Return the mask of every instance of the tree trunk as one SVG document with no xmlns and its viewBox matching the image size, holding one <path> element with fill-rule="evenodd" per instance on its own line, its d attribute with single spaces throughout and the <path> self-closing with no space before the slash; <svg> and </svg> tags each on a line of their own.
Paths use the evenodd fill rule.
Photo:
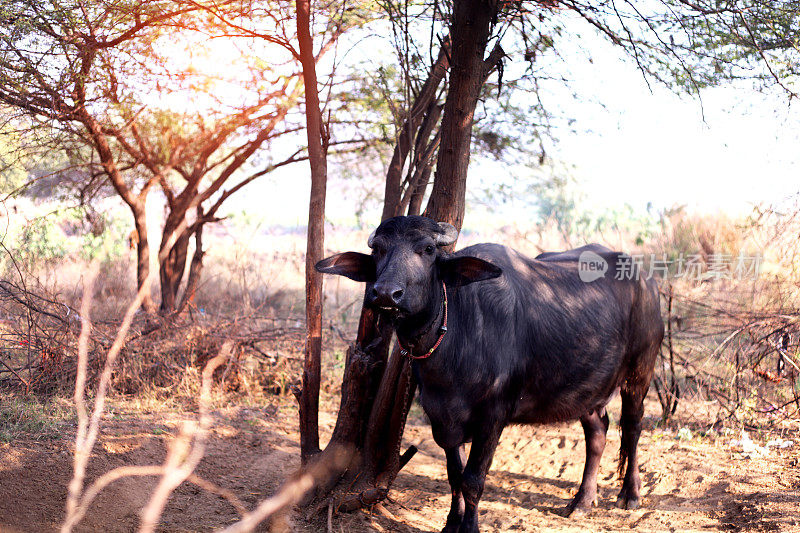
<svg viewBox="0 0 800 533">
<path fill-rule="evenodd" d="M 418 215 L 420 212 L 422 200 L 429 181 L 434 161 L 434 157 L 438 150 L 441 137 L 441 130 L 437 131 L 433 139 L 429 141 L 431 132 L 438 122 L 443 107 L 433 102 L 424 120 L 417 137 L 415 160 L 412 163 L 407 180 L 407 186 L 402 198 L 399 212 Z"/>
<path fill-rule="evenodd" d="M 452 62 L 449 86 L 445 104 L 441 130 L 441 142 L 432 193 L 424 215 L 439 221 L 445 221 L 460 229 L 464 218 L 467 170 L 470 158 L 470 147 L 474 113 L 482 85 L 485 79 L 484 55 L 490 34 L 493 19 L 496 15 L 496 3 L 485 0 L 461 0 L 453 3 L 453 19 L 451 27 L 452 47 Z"/>
<path fill-rule="evenodd" d="M 137 253 L 137 291 L 141 289 L 150 273 L 150 254 L 147 225 L 146 212 L 144 201 L 136 204 L 132 207 L 135 229 L 138 240 L 136 245 Z M 156 309 L 149 291 L 143 297 L 142 306 L 147 313 L 154 313 Z"/>
<path fill-rule="evenodd" d="M 193 254 L 186 286 L 179 305 L 176 310 L 176 314 L 181 314 L 189 303 L 193 303 L 198 283 L 202 272 L 203 264 L 203 258 L 205 254 L 202 244 L 202 234 L 204 224 L 200 223 L 195 231 L 195 249 Z"/>
<path fill-rule="evenodd" d="M 116 162 L 113 152 L 100 126 L 83 104 L 85 96 L 85 90 L 81 81 L 79 91 L 81 104 L 76 111 L 77 117 L 89 133 L 102 165 L 113 187 L 130 209 L 133 215 L 135 227 L 139 241 L 137 245 L 137 291 L 141 289 L 149 275 L 150 269 L 149 247 L 147 230 L 146 209 L 147 187 L 136 195 L 129 189 Z M 146 312 L 151 313 L 156 310 L 149 292 L 143 296 L 142 305 Z M 92 61 L 86 56 L 85 61 L 89 61 L 86 66 Z"/>
<path fill-rule="evenodd" d="M 324 224 L 327 170 L 323 126 L 319 100 L 313 43 L 310 31 L 310 0 L 297 0 L 296 5 L 299 52 L 305 88 L 307 133 L 311 180 L 305 273 L 306 287 L 306 313 L 307 329 L 302 388 L 299 394 L 299 408 L 301 443 L 301 460 L 304 464 L 320 451 L 319 443 L 318 412 L 321 366 L 322 294 L 322 274 L 315 270 L 314 265 L 324 257 Z"/>
<path fill-rule="evenodd" d="M 159 269 L 161 300 L 159 312 L 164 316 L 168 316 L 174 314 L 177 308 L 179 288 L 185 271 L 190 234 L 189 230 L 185 228 L 181 230 L 170 249 L 165 251 L 172 233 L 178 230 L 184 215 L 179 220 L 174 211 L 168 215 L 165 222 L 159 254 Z"/>
<path fill-rule="evenodd" d="M 415 134 L 424 118 L 430 114 L 431 105 L 434 101 L 438 89 L 449 67 L 450 43 L 448 39 L 440 50 L 436 61 L 432 67 L 429 76 L 423 85 L 405 119 L 393 153 L 387 172 L 382 220 L 401 214 L 400 210 L 402 186 L 401 182 L 403 170 L 414 139 Z"/>
<path fill-rule="evenodd" d="M 422 168 L 414 190 L 413 190 L 411 195 L 407 215 L 418 215 L 420 214 L 426 188 L 432 173 L 432 165 L 427 166 Z"/>
</svg>

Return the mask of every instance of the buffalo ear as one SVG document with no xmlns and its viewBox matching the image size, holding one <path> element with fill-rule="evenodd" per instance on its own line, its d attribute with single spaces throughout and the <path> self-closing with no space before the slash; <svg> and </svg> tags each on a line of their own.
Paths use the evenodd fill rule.
<svg viewBox="0 0 800 533">
<path fill-rule="evenodd" d="M 447 286 L 457 287 L 469 284 L 475 282 L 499 277 L 502 273 L 502 269 L 491 263 L 480 258 L 469 256 L 462 256 L 443 259 L 438 261 L 439 276 L 444 281 Z"/>
<path fill-rule="evenodd" d="M 355 252 L 345 252 L 327 258 L 316 263 L 315 268 L 319 272 L 344 276 L 353 280 L 361 282 L 374 282 L 376 278 L 376 268 L 374 260 L 371 255 Z"/>
</svg>

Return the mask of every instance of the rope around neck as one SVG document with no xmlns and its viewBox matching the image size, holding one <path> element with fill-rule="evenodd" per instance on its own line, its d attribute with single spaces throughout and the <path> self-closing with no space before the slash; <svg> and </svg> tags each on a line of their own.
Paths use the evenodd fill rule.
<svg viewBox="0 0 800 533">
<path fill-rule="evenodd" d="M 447 304 L 447 295 L 445 283 L 442 282 L 444 296 L 443 300 L 444 318 L 443 324 L 439 329 L 440 334 L 434 346 L 424 354 L 420 355 L 413 355 L 410 349 L 406 349 L 398 339 L 398 343 L 400 347 L 400 354 L 415 360 L 425 359 L 432 355 L 433 352 L 437 349 L 444 337 L 447 331 L 447 321 L 448 317 Z"/>
</svg>

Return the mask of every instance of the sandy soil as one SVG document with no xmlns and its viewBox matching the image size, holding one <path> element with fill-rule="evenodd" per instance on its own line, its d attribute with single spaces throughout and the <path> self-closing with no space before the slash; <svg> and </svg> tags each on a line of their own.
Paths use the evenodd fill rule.
<svg viewBox="0 0 800 533">
<path fill-rule="evenodd" d="M 732 452 L 729 436 L 678 441 L 673 431 L 647 430 L 641 440 L 643 492 L 643 508 L 633 511 L 618 510 L 613 505 L 620 483 L 615 474 L 619 436 L 615 430 L 610 431 L 599 482 L 600 503 L 590 516 L 578 519 L 563 518 L 562 510 L 577 489 L 583 466 L 583 435 L 578 423 L 553 427 L 510 427 L 504 432 L 480 507 L 482 531 L 799 531 L 800 475 L 797 470 L 800 443 L 791 449 L 748 460 Z M 229 408 L 215 412 L 216 423 L 207 453 L 197 472 L 202 478 L 232 491 L 249 507 L 275 491 L 285 476 L 299 466 L 295 410 L 287 398 L 263 409 Z M 9 444 L 0 444 L 0 532 L 46 532 L 56 530 L 63 515 L 67 484 L 71 474 L 71 428 L 66 427 L 63 438 L 46 441 L 18 439 Z M 411 532 L 439 531 L 450 504 L 443 455 L 418 414 L 409 423 L 405 439 L 421 449 L 398 478 L 387 502 L 376 509 L 334 516 L 333 531 L 384 531 Z M 180 422 L 192 414 L 173 413 L 141 414 L 121 408 L 105 419 L 102 436 L 90 463 L 89 480 L 119 465 L 158 465 L 165 456 L 165 443 Z M 128 478 L 115 482 L 97 498 L 79 531 L 135 531 L 139 513 L 155 483 L 153 478 Z M 164 531 L 208 531 L 236 521 L 237 513 L 226 501 L 195 486 L 184 483 L 171 497 L 159 528 Z M 323 516 L 309 521 L 296 516 L 288 520 L 291 531 L 325 531 Z M 325 412 L 321 423 L 332 426 L 333 413 Z"/>
</svg>

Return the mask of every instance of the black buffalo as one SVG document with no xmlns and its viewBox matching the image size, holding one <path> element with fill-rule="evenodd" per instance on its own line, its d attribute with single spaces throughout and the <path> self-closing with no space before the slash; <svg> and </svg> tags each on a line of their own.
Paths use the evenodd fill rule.
<svg viewBox="0 0 800 533">
<path fill-rule="evenodd" d="M 348 252 L 329 257 L 315 265 L 320 272 L 342 275 L 367 283 L 366 303 L 391 317 L 400 344 L 414 357 L 413 370 L 420 387 L 420 401 L 430 420 L 434 439 L 444 449 L 453 498 L 444 531 L 477 532 L 477 507 L 502 429 L 511 423 L 548 423 L 580 419 L 586 437 L 586 464 L 580 488 L 568 507 L 569 513 L 588 512 L 597 498 L 597 473 L 609 423 L 605 408 L 617 389 L 622 398 L 620 472 L 626 469 L 617 504 L 629 509 L 638 507 L 641 493 L 637 451 L 644 402 L 664 332 L 656 283 L 640 279 L 628 256 L 595 244 L 562 253 L 545 253 L 534 260 L 508 247 L 496 244 L 478 244 L 448 255 L 440 247 L 454 243 L 457 233 L 453 226 L 417 216 L 392 218 L 383 222 L 369 238 L 372 255 Z M 583 281 L 579 271 L 581 252 L 608 265 L 606 273 L 593 281 Z M 463 444 L 471 440 L 473 444 L 466 464 Z M 441 329 L 445 316 L 445 290 L 447 322 L 446 332 Z M 438 340 L 438 348 L 425 357 Z"/>
</svg>

